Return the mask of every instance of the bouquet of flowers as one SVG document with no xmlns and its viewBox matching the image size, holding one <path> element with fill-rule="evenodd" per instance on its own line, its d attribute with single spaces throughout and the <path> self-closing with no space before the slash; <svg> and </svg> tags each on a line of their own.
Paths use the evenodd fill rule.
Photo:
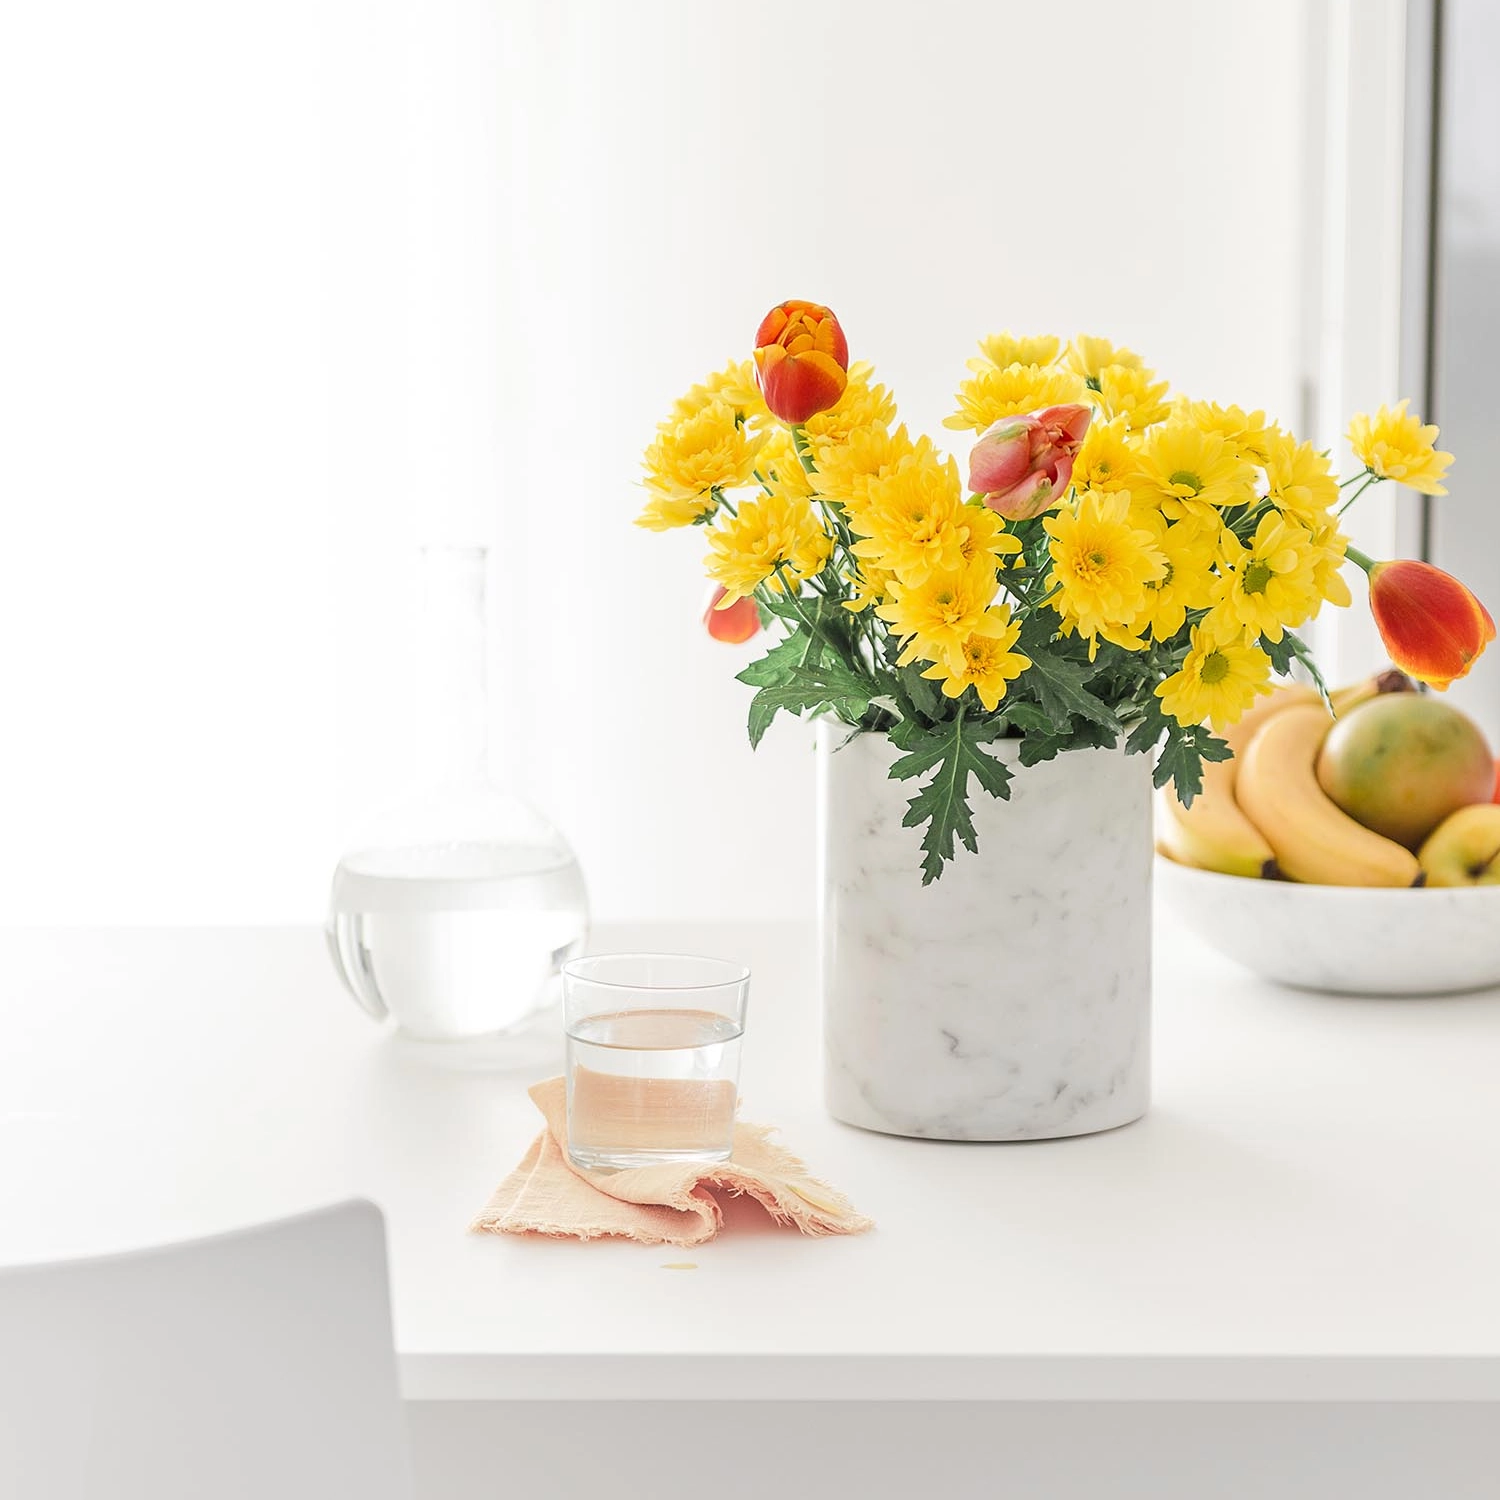
<svg viewBox="0 0 1500 1500">
<path fill-rule="evenodd" d="M 1230 756 L 1219 736 L 1297 660 L 1323 685 L 1298 630 L 1325 605 L 1352 602 L 1341 571 L 1347 559 L 1366 572 L 1374 614 L 1395 663 L 1435 687 L 1464 674 L 1495 631 L 1482 606 L 1459 582 L 1422 562 L 1378 562 L 1350 547 L 1338 521 L 1368 486 L 1389 479 L 1438 496 L 1451 455 L 1435 449 L 1436 430 L 1398 406 L 1355 418 L 1348 436 L 1363 469 L 1341 485 L 1323 453 L 1257 412 L 1177 396 L 1136 354 L 1100 338 L 994 335 L 982 340 L 944 426 L 973 436 L 964 476 L 956 460 L 896 422 L 896 403 L 868 364 L 850 363 L 846 337 L 829 308 L 793 300 L 771 310 L 759 327 L 753 361 L 734 362 L 680 397 L 645 454 L 647 504 L 637 523 L 647 528 L 704 527 L 714 592 L 709 629 L 722 639 L 745 640 L 763 628 L 779 631 L 768 652 L 738 675 L 752 689 L 748 733 L 756 745 L 778 713 L 834 715 L 854 732 L 888 733 L 900 752 L 890 775 L 918 783 L 906 822 L 922 828 L 923 884 L 937 878 L 958 843 L 977 851 L 969 784 L 1004 799 L 1012 773 L 985 746 L 1017 736 L 1022 767 L 1085 746 L 1159 752 L 1154 778 L 1189 804 L 1201 786 L 1201 763 Z"/>
</svg>

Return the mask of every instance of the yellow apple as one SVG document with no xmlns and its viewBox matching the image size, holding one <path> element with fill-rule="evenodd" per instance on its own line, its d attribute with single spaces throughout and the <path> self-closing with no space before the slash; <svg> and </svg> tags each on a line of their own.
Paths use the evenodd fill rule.
<svg viewBox="0 0 1500 1500">
<path fill-rule="evenodd" d="M 1417 857 L 1430 886 L 1500 885 L 1500 803 L 1483 803 L 1462 808 L 1448 816 L 1423 843 Z"/>
</svg>

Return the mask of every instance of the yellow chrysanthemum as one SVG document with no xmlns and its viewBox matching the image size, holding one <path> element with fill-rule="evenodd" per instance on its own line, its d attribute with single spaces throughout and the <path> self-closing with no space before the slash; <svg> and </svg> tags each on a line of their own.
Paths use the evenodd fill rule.
<svg viewBox="0 0 1500 1500">
<path fill-rule="evenodd" d="M 943 462 L 933 451 L 903 457 L 889 476 L 870 483 L 867 499 L 855 519 L 862 538 L 853 549 L 857 557 L 886 572 L 894 574 L 907 586 L 921 585 L 934 573 L 951 572 L 960 566 L 968 535 L 957 466 L 952 457 Z"/>
<path fill-rule="evenodd" d="M 1094 420 L 1089 427 L 1074 465 L 1072 481 L 1077 490 L 1091 489 L 1106 492 L 1131 489 L 1134 476 L 1138 473 L 1138 440 L 1132 441 L 1127 424 L 1122 417 L 1108 421 Z"/>
<path fill-rule="evenodd" d="M 1149 631 L 1152 640 L 1165 641 L 1176 635 L 1185 623 L 1189 611 L 1207 608 L 1213 601 L 1216 577 L 1213 570 L 1218 554 L 1217 527 L 1206 527 L 1189 520 L 1169 523 L 1157 512 L 1144 519 L 1133 517 L 1152 537 L 1166 564 L 1161 578 L 1147 584 L 1145 617 L 1138 622 L 1138 628 Z"/>
<path fill-rule="evenodd" d="M 1136 628 L 1144 629 L 1144 625 L 1134 628 L 1119 626 L 1106 626 L 1091 634 L 1081 631 L 1076 621 L 1065 618 L 1060 627 L 1060 635 L 1068 636 L 1081 633 L 1089 642 L 1089 661 L 1095 661 L 1101 643 L 1110 643 L 1126 651 L 1135 652 L 1146 650 L 1150 643 L 1148 637 L 1136 633 Z"/>
<path fill-rule="evenodd" d="M 1255 468 L 1248 460 L 1238 457 L 1226 439 L 1183 421 L 1171 420 L 1147 434 L 1140 450 L 1141 485 L 1159 494 L 1164 512 L 1170 517 L 1180 518 L 1206 506 L 1225 507 L 1251 502 L 1255 497 Z"/>
<path fill-rule="evenodd" d="M 830 449 L 847 442 L 856 430 L 887 427 L 896 417 L 896 402 L 886 386 L 871 383 L 875 368 L 867 362 L 856 362 L 849 367 L 844 391 L 834 406 L 809 418 L 804 425 L 804 431 L 820 469 Z"/>
<path fill-rule="evenodd" d="M 724 369 L 709 376 L 675 401 L 671 417 L 660 426 L 665 431 L 699 414 L 714 401 L 721 400 L 730 406 L 739 422 L 759 428 L 769 425 L 772 419 L 758 385 L 753 359 L 739 362 L 730 362 Z"/>
<path fill-rule="evenodd" d="M 1002 567 L 1001 558 L 1021 553 L 1023 549 L 1019 538 L 1006 530 L 1005 519 L 979 503 L 967 503 L 962 507 L 960 519 L 965 535 L 959 549 L 962 562 L 967 564 L 983 553 L 988 553 Z"/>
<path fill-rule="evenodd" d="M 790 430 L 784 427 L 778 427 L 771 432 L 758 456 L 755 473 L 765 488 L 789 499 L 811 500 L 817 492 L 813 479 L 808 473 L 797 453 Z"/>
<path fill-rule="evenodd" d="M 765 436 L 753 434 L 736 420 L 735 411 L 727 402 L 718 399 L 708 402 L 701 411 L 662 431 L 646 451 L 644 463 L 649 501 L 635 524 L 655 531 L 688 525 L 711 514 L 717 505 L 716 491 L 750 483 Z"/>
<path fill-rule="evenodd" d="M 1236 405 L 1224 406 L 1214 403 L 1180 398 L 1175 404 L 1171 416 L 1172 420 L 1186 422 L 1202 431 L 1223 437 L 1237 456 L 1244 458 L 1258 466 L 1265 466 L 1268 448 L 1274 437 L 1285 437 L 1275 425 L 1267 421 L 1264 411 L 1259 410 L 1248 413 Z"/>
<path fill-rule="evenodd" d="M 1207 722 L 1218 731 L 1237 723 L 1258 695 L 1270 692 L 1271 658 L 1250 643 L 1244 631 L 1229 635 L 1207 620 L 1193 629 L 1190 649 L 1181 668 L 1155 688 L 1164 712 L 1185 726 Z"/>
<path fill-rule="evenodd" d="M 1290 435 L 1277 431 L 1269 438 L 1264 464 L 1269 498 L 1282 512 L 1295 518 L 1315 531 L 1338 499 L 1338 484 L 1332 474 L 1327 456 L 1317 451 L 1311 443 L 1298 441 Z"/>
<path fill-rule="evenodd" d="M 1408 400 L 1402 400 L 1392 409 L 1382 404 L 1374 415 L 1358 414 L 1352 420 L 1347 437 L 1359 462 L 1369 471 L 1382 478 L 1393 480 L 1426 494 L 1440 496 L 1448 493 L 1441 482 L 1454 456 L 1434 446 L 1440 430 L 1436 425 L 1423 425 L 1418 417 L 1407 412 Z"/>
<path fill-rule="evenodd" d="M 1009 606 L 1001 604 L 987 610 L 979 626 L 961 641 L 956 653 L 932 664 L 920 675 L 939 682 L 945 696 L 957 699 L 972 686 L 987 711 L 994 712 L 1007 691 L 1007 684 L 1031 665 L 1029 657 L 1011 650 L 1020 634 L 1020 623 L 1012 621 Z"/>
<path fill-rule="evenodd" d="M 1056 405 L 1084 402 L 1088 394 L 1080 377 L 1064 368 L 1016 363 L 1003 368 L 985 366 L 962 383 L 957 394 L 959 411 L 943 421 L 949 429 L 982 431 L 1001 417 L 1040 410 Z"/>
<path fill-rule="evenodd" d="M 852 613 L 858 613 L 884 602 L 888 595 L 892 584 L 892 576 L 862 561 L 850 581 L 852 596 L 842 602 L 842 607 Z"/>
<path fill-rule="evenodd" d="M 888 601 L 875 607 L 877 616 L 888 623 L 904 648 L 897 662 L 902 666 L 916 660 L 962 662 L 963 644 L 972 634 L 983 629 L 986 613 L 998 590 L 997 574 L 992 562 L 987 558 L 964 568 L 932 574 L 920 586 L 909 586 L 896 579 L 891 580 Z"/>
<path fill-rule="evenodd" d="M 833 543 L 809 503 L 773 494 L 744 502 L 736 515 L 710 533 L 705 569 L 709 577 L 724 586 L 726 593 L 720 604 L 721 609 L 752 592 L 763 583 L 780 592 L 785 592 L 785 581 L 777 569 L 783 569 L 795 583 L 820 573 L 830 555 Z"/>
<path fill-rule="evenodd" d="M 1156 380 L 1154 372 L 1140 366 L 1127 366 L 1116 363 L 1103 368 L 1089 385 L 1096 392 L 1098 405 L 1108 419 L 1123 418 L 1131 431 L 1140 431 L 1165 419 L 1170 411 L 1168 382 Z"/>
<path fill-rule="evenodd" d="M 1248 546 L 1235 542 L 1235 553 L 1215 586 L 1214 600 L 1229 620 L 1275 643 L 1281 640 L 1284 627 L 1296 627 L 1316 613 L 1320 600 L 1314 572 L 1318 554 L 1310 531 L 1296 521 L 1273 511 L 1262 517 Z"/>
<path fill-rule="evenodd" d="M 938 461 L 936 449 L 924 434 L 913 443 L 904 424 L 892 431 L 880 426 L 855 428 L 844 443 L 826 445 L 817 463 L 817 488 L 820 495 L 843 506 L 853 515 L 858 513 L 866 502 L 872 481 L 888 477 L 903 458 L 920 454 L 925 461 Z"/>
<path fill-rule="evenodd" d="M 1102 372 L 1111 366 L 1135 370 L 1143 368 L 1142 358 L 1127 348 L 1116 346 L 1106 339 L 1078 334 L 1070 344 L 1064 356 L 1064 362 L 1095 389 Z"/>
<path fill-rule="evenodd" d="M 1073 504 L 1048 515 L 1044 521 L 1053 566 L 1047 586 L 1058 591 L 1054 606 L 1065 620 L 1090 639 L 1109 631 L 1138 634 L 1138 623 L 1147 612 L 1147 586 L 1163 578 L 1167 563 L 1150 532 L 1134 526 L 1129 519 L 1130 499 L 1127 492 L 1107 493 L 1084 491 Z"/>
<path fill-rule="evenodd" d="M 1019 336 L 1006 332 L 999 334 L 991 334 L 980 340 L 981 360 L 969 362 L 969 368 L 974 369 L 991 366 L 1003 369 L 1015 364 L 1045 366 L 1052 364 L 1057 360 L 1061 341 L 1055 335 Z"/>
<path fill-rule="evenodd" d="M 1312 528 L 1315 557 L 1313 569 L 1313 584 L 1321 599 L 1337 607 L 1348 607 L 1352 602 L 1352 595 L 1341 571 L 1344 565 L 1349 538 L 1341 533 L 1336 518 L 1325 514 Z"/>
</svg>

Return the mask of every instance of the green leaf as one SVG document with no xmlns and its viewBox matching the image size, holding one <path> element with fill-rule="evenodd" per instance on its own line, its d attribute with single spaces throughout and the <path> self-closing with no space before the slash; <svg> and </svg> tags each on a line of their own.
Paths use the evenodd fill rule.
<svg viewBox="0 0 1500 1500">
<path fill-rule="evenodd" d="M 762 701 L 758 693 L 751 701 L 748 713 L 748 735 L 752 749 L 756 750 L 779 710 L 777 705 Z"/>
<path fill-rule="evenodd" d="M 1182 726 L 1168 719 L 1166 740 L 1153 775 L 1153 784 L 1160 788 L 1171 782 L 1178 800 L 1186 807 L 1190 805 L 1202 789 L 1202 761 L 1220 761 L 1231 758 L 1233 753 L 1227 742 L 1214 736 L 1206 725 Z"/>
<path fill-rule="evenodd" d="M 1125 746 L 1127 753 L 1147 753 L 1155 747 L 1172 721 L 1162 711 L 1159 698 L 1153 693 L 1144 700 L 1142 720 L 1131 731 L 1126 740 Z"/>
<path fill-rule="evenodd" d="M 1324 704 L 1332 714 L 1333 707 L 1326 681 L 1320 668 L 1310 649 L 1302 639 L 1289 631 L 1284 631 L 1284 638 L 1290 638 L 1294 654 L 1309 674 Z"/>
<path fill-rule="evenodd" d="M 778 712 L 787 711 L 795 715 L 830 708 L 851 722 L 857 722 L 868 709 L 874 686 L 863 677 L 838 664 L 829 663 L 819 666 L 800 666 L 791 668 L 784 680 L 761 687 L 752 701 L 749 717 L 749 730 L 752 747 L 756 747 Z"/>
<path fill-rule="evenodd" d="M 1153 693 L 1142 705 L 1143 717 L 1126 740 L 1126 753 L 1148 753 L 1165 737 L 1165 741 L 1153 773 L 1153 784 L 1159 788 L 1171 783 L 1178 798 L 1184 806 L 1190 806 L 1202 788 L 1202 762 L 1227 760 L 1233 753 L 1227 742 L 1213 735 L 1207 726 L 1199 724 L 1184 726 L 1163 712 L 1159 699 Z"/>
<path fill-rule="evenodd" d="M 908 701 L 917 712 L 927 719 L 936 721 L 944 717 L 946 700 L 937 682 L 922 675 L 923 664 L 914 663 L 898 670 L 899 684 Z"/>
<path fill-rule="evenodd" d="M 751 686 L 760 687 L 769 686 L 785 681 L 793 670 L 806 662 L 808 647 L 819 644 L 804 631 L 794 631 L 769 649 L 767 653 L 736 674 L 736 680 Z"/>
<path fill-rule="evenodd" d="M 1007 724 L 1027 735 L 1051 734 L 1053 730 L 1052 720 L 1037 704 L 1020 700 L 1012 702 L 1008 701 L 1001 711 L 1000 718 Z"/>
<path fill-rule="evenodd" d="M 1111 748 L 1118 743 L 1119 736 L 1116 730 L 1076 716 L 1061 733 L 1049 727 L 1027 731 L 1020 744 L 1019 759 L 1022 766 L 1031 766 L 1054 758 L 1061 753 L 1094 748 Z"/>
<path fill-rule="evenodd" d="M 1281 642 L 1274 642 L 1263 635 L 1258 638 L 1258 646 L 1270 657 L 1274 671 L 1281 676 L 1287 674 L 1296 655 L 1297 638 L 1289 631 L 1283 630 Z"/>
<path fill-rule="evenodd" d="M 737 674 L 737 680 L 759 688 L 779 685 L 789 680 L 797 668 L 806 665 L 815 665 L 822 648 L 819 640 L 804 630 L 794 630 L 761 657 Z M 758 693 L 751 701 L 748 713 L 747 729 L 752 748 L 756 749 L 781 706 L 773 701 L 763 701 Z"/>
<path fill-rule="evenodd" d="M 798 608 L 798 602 L 805 604 L 810 601 L 796 601 L 784 594 L 769 594 L 762 592 L 758 597 L 762 609 L 770 615 L 786 620 L 794 626 L 800 624 L 802 618 Z"/>
<path fill-rule="evenodd" d="M 978 852 L 978 840 L 969 803 L 969 780 L 974 778 L 985 793 L 1003 799 L 1009 797 L 1010 770 L 981 747 L 1001 734 L 1003 727 L 994 721 L 968 722 L 961 714 L 954 720 L 926 729 L 908 719 L 892 731 L 892 739 L 904 753 L 891 767 L 890 776 L 898 781 L 933 775 L 910 801 L 902 826 L 914 827 L 926 824 L 920 845 L 923 850 L 922 884 L 928 884 L 940 877 L 944 864 L 955 858 L 955 838 L 972 853 Z"/>
<path fill-rule="evenodd" d="M 1075 714 L 1119 733 L 1121 729 L 1119 720 L 1107 704 L 1086 689 L 1085 685 L 1094 674 L 1091 665 L 1074 657 L 1072 643 L 1053 639 L 1053 625 L 1039 613 L 1030 616 L 1023 625 L 1016 649 L 1027 656 L 1031 662 L 1021 679 L 1033 693 L 1058 732 L 1064 731 Z"/>
<path fill-rule="evenodd" d="M 1066 733 L 1058 734 L 1050 729 L 1025 734 L 1020 747 L 1019 758 L 1022 767 L 1028 767 L 1051 760 L 1069 746 L 1070 735 Z"/>
<path fill-rule="evenodd" d="M 1272 642 L 1263 635 L 1258 638 L 1258 646 L 1270 657 L 1274 671 L 1280 675 L 1288 675 L 1294 661 L 1300 661 L 1313 680 L 1314 685 L 1326 705 L 1332 710 L 1328 689 L 1322 673 L 1311 651 L 1304 641 L 1292 631 L 1283 629 L 1281 642 Z"/>
</svg>

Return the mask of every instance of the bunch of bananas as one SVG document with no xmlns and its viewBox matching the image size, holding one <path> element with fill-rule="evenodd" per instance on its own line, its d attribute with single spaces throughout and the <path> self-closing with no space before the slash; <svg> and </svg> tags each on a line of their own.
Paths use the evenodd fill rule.
<svg viewBox="0 0 1500 1500">
<path fill-rule="evenodd" d="M 1167 788 L 1157 795 L 1156 842 L 1158 852 L 1182 864 L 1222 873 L 1336 885 L 1403 887 L 1419 883 L 1422 871 L 1413 852 L 1355 821 L 1326 795 L 1314 771 L 1320 746 L 1332 723 L 1326 706 L 1312 688 L 1291 683 L 1277 688 L 1224 734 L 1234 753 L 1232 760 L 1204 764 L 1204 790 L 1185 808 Z M 1400 672 L 1386 671 L 1330 695 L 1335 714 L 1344 714 L 1381 692 L 1412 691 L 1413 684 Z"/>
</svg>

